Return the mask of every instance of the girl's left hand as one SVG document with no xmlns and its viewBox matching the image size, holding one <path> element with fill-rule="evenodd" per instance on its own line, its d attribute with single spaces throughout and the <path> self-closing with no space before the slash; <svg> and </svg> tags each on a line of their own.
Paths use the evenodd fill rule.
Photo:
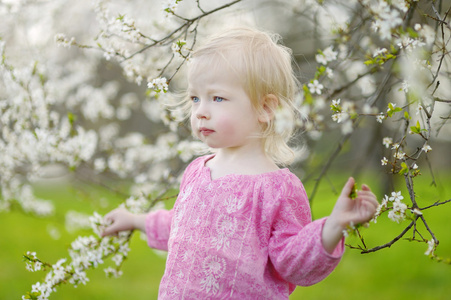
<svg viewBox="0 0 451 300">
<path fill-rule="evenodd" d="M 356 181 L 351 177 L 344 186 L 331 214 L 326 221 L 323 227 L 322 234 L 322 243 L 327 252 L 332 253 L 335 248 L 343 236 L 343 230 L 347 228 L 351 223 L 355 225 L 367 222 L 373 217 L 379 204 L 375 196 L 367 185 L 362 185 L 362 190 L 358 191 L 356 199 L 352 199 L 350 195 Z"/>
<path fill-rule="evenodd" d="M 357 197 L 353 200 L 350 195 L 354 185 L 355 185 L 355 180 L 351 177 L 344 186 L 331 214 L 329 218 L 333 218 L 344 230 L 351 222 L 355 225 L 367 222 L 373 217 L 379 204 L 376 197 L 368 186 L 364 184 L 362 186 L 362 190 L 357 191 Z"/>
</svg>

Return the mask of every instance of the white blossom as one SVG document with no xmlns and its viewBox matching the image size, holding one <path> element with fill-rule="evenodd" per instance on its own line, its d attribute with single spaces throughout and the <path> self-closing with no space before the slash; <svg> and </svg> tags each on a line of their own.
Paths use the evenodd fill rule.
<svg viewBox="0 0 451 300">
<path fill-rule="evenodd" d="M 319 63 L 325 65 L 327 64 L 327 60 L 325 56 L 326 55 L 320 54 L 316 54 L 315 56 L 315 60 Z"/>
<path fill-rule="evenodd" d="M 408 11 L 409 6 L 407 1 L 405 0 L 392 0 L 391 4 L 400 10 L 405 13 Z"/>
<path fill-rule="evenodd" d="M 394 155 L 395 158 L 397 159 L 401 159 L 401 160 L 405 158 L 406 157 L 406 153 L 405 153 L 401 151 L 397 151 Z"/>
<path fill-rule="evenodd" d="M 107 277 L 111 277 L 112 276 L 116 278 L 117 278 L 121 276 L 122 276 L 123 272 L 122 271 L 118 271 L 118 270 L 111 267 L 107 267 L 109 268 L 105 268 L 104 271 L 105 272 Z"/>
<path fill-rule="evenodd" d="M 376 118 L 376 119 L 378 123 L 382 123 L 385 118 L 386 118 L 384 113 L 381 113 L 377 115 Z"/>
<path fill-rule="evenodd" d="M 312 83 L 308 83 L 308 87 L 311 93 L 313 94 L 317 93 L 315 94 L 321 95 L 322 91 L 322 90 L 324 87 L 319 81 L 315 79 Z"/>
<path fill-rule="evenodd" d="M 338 52 L 333 50 L 333 46 L 329 46 L 320 53 L 315 55 L 315 58 L 318 63 L 325 65 L 328 63 L 337 59 Z"/>
<path fill-rule="evenodd" d="M 423 149 L 420 149 L 426 153 L 430 152 L 432 149 L 432 147 L 430 145 L 426 144 L 421 148 Z"/>
<path fill-rule="evenodd" d="M 332 69 L 328 67 L 327 67 L 325 71 L 326 75 L 328 78 L 332 78 L 334 75 L 334 73 Z"/>
<path fill-rule="evenodd" d="M 432 254 L 435 250 L 436 246 L 435 241 L 436 240 L 432 239 L 428 241 L 428 247 L 425 253 L 424 254 L 428 256 Z"/>
<path fill-rule="evenodd" d="M 373 53 L 373 57 L 376 57 L 382 54 L 384 54 L 388 52 L 389 51 L 385 48 L 379 48 Z"/>
<path fill-rule="evenodd" d="M 435 30 L 430 26 L 426 24 L 425 23 L 419 31 L 420 36 L 422 37 L 426 45 L 431 45 L 433 44 L 435 40 L 436 34 Z"/>
<path fill-rule="evenodd" d="M 386 148 L 389 148 L 393 143 L 393 139 L 390 137 L 384 137 L 382 143 Z"/>
<path fill-rule="evenodd" d="M 419 103 L 416 109 L 416 115 L 420 115 L 423 110 L 423 106 L 420 104 Z"/>
<path fill-rule="evenodd" d="M 353 124 L 351 120 L 346 120 L 348 121 L 344 122 L 341 128 L 341 131 L 343 135 L 346 135 L 352 133 L 353 129 Z"/>
<path fill-rule="evenodd" d="M 337 59 L 337 56 L 338 52 L 334 51 L 332 46 L 330 46 L 322 51 L 325 57 L 328 62 L 333 61 Z"/>
<path fill-rule="evenodd" d="M 408 82 L 409 81 L 404 80 L 402 83 L 402 90 L 406 93 L 408 93 L 410 85 Z"/>
<path fill-rule="evenodd" d="M 91 226 L 90 215 L 71 210 L 70 210 L 66 212 L 65 219 L 65 226 L 66 230 L 70 232 L 74 232 L 81 229 L 87 229 L 91 228 Z"/>
<path fill-rule="evenodd" d="M 58 46 L 62 46 L 68 48 L 75 44 L 75 38 L 73 37 L 69 40 L 64 34 L 60 33 L 55 35 L 54 39 Z"/>
<path fill-rule="evenodd" d="M 137 213 L 143 213 L 148 210 L 149 202 L 145 198 L 141 196 L 140 197 L 130 196 L 125 202 L 125 207 L 131 212 L 136 214 Z"/>
<path fill-rule="evenodd" d="M 390 198 L 389 196 L 389 201 L 393 201 L 397 202 L 395 201 L 400 201 L 404 199 L 403 196 L 402 196 L 400 191 L 398 192 L 392 192 Z"/>
<path fill-rule="evenodd" d="M 347 121 L 349 118 L 349 114 L 345 112 L 339 112 L 341 113 L 336 113 L 332 115 L 332 118 L 335 122 L 340 123 Z"/>
<path fill-rule="evenodd" d="M 424 214 L 418 209 L 418 208 L 414 208 L 412 211 L 414 214 L 420 216 Z"/>
<path fill-rule="evenodd" d="M 339 108 L 340 103 L 341 99 L 335 99 L 337 100 L 332 100 L 332 106 L 336 108 Z"/>
</svg>

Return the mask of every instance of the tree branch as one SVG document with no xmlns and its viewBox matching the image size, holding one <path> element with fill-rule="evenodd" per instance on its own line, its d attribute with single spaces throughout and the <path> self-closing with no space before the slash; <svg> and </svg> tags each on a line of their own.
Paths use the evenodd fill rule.
<svg viewBox="0 0 451 300">
<path fill-rule="evenodd" d="M 363 254 L 372 253 L 370 252 L 375 252 L 382 249 L 391 247 L 391 245 L 392 245 L 400 239 L 412 228 L 416 221 L 418 217 L 415 217 L 415 220 L 414 220 L 397 236 L 394 239 L 387 243 L 383 245 L 378 246 L 361 252 Z"/>
</svg>

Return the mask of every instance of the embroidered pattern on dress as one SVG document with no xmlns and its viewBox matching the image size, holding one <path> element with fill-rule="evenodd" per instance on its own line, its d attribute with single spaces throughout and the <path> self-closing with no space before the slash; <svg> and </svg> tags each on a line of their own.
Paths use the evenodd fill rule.
<svg viewBox="0 0 451 300">
<path fill-rule="evenodd" d="M 171 227 L 171 234 L 175 235 L 177 234 L 179 230 L 179 226 L 182 219 L 185 214 L 187 207 L 182 203 L 181 202 L 175 210 L 174 216 L 173 219 L 173 223 Z"/>
<path fill-rule="evenodd" d="M 216 248 L 216 250 L 220 250 L 222 248 L 226 249 L 230 247 L 230 238 L 235 234 L 237 227 L 237 221 L 235 217 L 225 215 L 221 215 L 217 220 L 216 225 L 216 229 L 217 235 L 213 238 L 211 242 L 212 246 Z"/>
<path fill-rule="evenodd" d="M 178 201 L 183 202 L 191 195 L 193 187 L 192 186 L 188 186 L 180 195 Z"/>
<path fill-rule="evenodd" d="M 188 199 L 192 193 L 193 188 L 192 186 L 188 186 L 184 191 L 180 193 L 179 198 L 178 196 L 177 201 L 180 201 L 177 206 L 173 219 L 173 223 L 171 227 L 172 234 L 175 235 L 178 233 L 179 229 L 180 222 L 184 216 L 187 208 L 187 204 L 183 202 L 187 199 Z"/>
<path fill-rule="evenodd" d="M 244 207 L 245 202 L 243 198 L 241 197 L 236 197 L 232 195 L 231 194 L 224 202 L 224 206 L 225 206 L 228 213 L 230 214 L 240 210 Z"/>
<path fill-rule="evenodd" d="M 200 282 L 201 290 L 205 290 L 207 293 L 216 294 L 219 290 L 219 281 L 224 274 L 226 269 L 226 261 L 222 258 L 217 256 L 209 255 L 204 261 L 202 265 L 203 272 L 206 277 Z"/>
</svg>

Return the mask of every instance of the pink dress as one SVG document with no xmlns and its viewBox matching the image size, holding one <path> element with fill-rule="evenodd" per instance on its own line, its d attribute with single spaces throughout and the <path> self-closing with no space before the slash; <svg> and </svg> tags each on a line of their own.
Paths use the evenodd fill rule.
<svg viewBox="0 0 451 300">
<path fill-rule="evenodd" d="M 344 250 L 343 239 L 331 255 L 322 246 L 321 233 L 325 218 L 312 222 L 309 204 L 306 193 L 300 180 L 287 169 L 256 175 L 229 175 L 211 181 L 210 170 L 204 163 L 213 156 L 209 155 L 196 159 L 187 168 L 182 179 L 179 196 L 172 210 L 160 210 L 149 213 L 146 219 L 146 231 L 149 246 L 168 251 L 166 267 L 159 289 L 159 299 L 287 299 L 297 285 L 307 286 L 317 283 L 330 274 L 339 262 Z"/>
</svg>

